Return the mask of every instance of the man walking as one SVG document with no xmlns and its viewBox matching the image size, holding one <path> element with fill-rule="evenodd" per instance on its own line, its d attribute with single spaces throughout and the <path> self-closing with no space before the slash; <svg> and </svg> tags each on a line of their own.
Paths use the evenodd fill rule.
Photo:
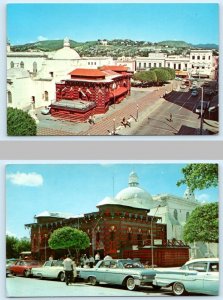
<svg viewBox="0 0 223 300">
<path fill-rule="evenodd" d="M 72 282 L 73 276 L 74 262 L 71 260 L 70 255 L 71 254 L 67 254 L 66 259 L 64 259 L 63 263 L 65 274 L 65 280 L 67 286 L 68 284 Z"/>
</svg>

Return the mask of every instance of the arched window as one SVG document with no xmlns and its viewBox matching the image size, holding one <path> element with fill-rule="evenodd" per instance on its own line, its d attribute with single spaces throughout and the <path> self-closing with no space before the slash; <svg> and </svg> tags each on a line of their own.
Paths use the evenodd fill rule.
<svg viewBox="0 0 223 300">
<path fill-rule="evenodd" d="M 12 68 L 14 68 L 14 63 L 15 62 L 11 61 L 10 66 Z"/>
<path fill-rule="evenodd" d="M 37 63 L 35 61 L 33 64 L 33 73 L 36 74 L 37 72 Z"/>
<path fill-rule="evenodd" d="M 186 221 L 187 221 L 190 215 L 190 213 L 188 211 L 186 214 Z"/>
<path fill-rule="evenodd" d="M 22 60 L 20 63 L 20 67 L 23 68 L 24 68 L 24 62 Z"/>
<path fill-rule="evenodd" d="M 8 93 L 8 103 L 11 104 L 12 104 L 12 95 L 11 91 L 8 91 L 7 95 Z"/>
<path fill-rule="evenodd" d="M 48 91 L 45 91 L 44 93 L 44 97 L 45 101 L 48 101 L 49 99 L 48 95 Z"/>
<path fill-rule="evenodd" d="M 178 213 L 176 209 L 174 209 L 174 217 L 177 221 L 178 219 Z"/>
</svg>

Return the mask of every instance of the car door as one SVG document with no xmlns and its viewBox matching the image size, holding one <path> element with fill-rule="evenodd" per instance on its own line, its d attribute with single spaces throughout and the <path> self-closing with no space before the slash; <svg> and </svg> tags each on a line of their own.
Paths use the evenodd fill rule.
<svg viewBox="0 0 223 300">
<path fill-rule="evenodd" d="M 114 284 L 120 284 L 122 283 L 122 279 L 124 276 L 125 275 L 121 273 L 121 270 L 119 265 L 117 261 L 116 260 L 112 260 L 114 261 L 111 261 L 109 266 L 106 270 L 105 275 L 105 279 L 107 283 Z"/>
<path fill-rule="evenodd" d="M 110 265 L 110 261 L 108 260 L 104 260 L 99 266 L 96 270 L 95 274 L 97 279 L 97 281 L 102 282 L 108 282 L 106 281 L 108 277 L 107 274 L 109 271 Z"/>
<path fill-rule="evenodd" d="M 219 263 L 217 262 L 211 262 L 207 271 L 204 276 L 204 282 L 203 289 L 205 293 L 212 295 L 218 295 L 219 285 Z"/>
<path fill-rule="evenodd" d="M 187 283 L 185 286 L 187 290 L 187 291 L 192 292 L 198 293 L 202 293 L 204 286 L 204 278 L 207 271 L 208 263 L 206 262 L 202 262 L 202 261 L 200 262 L 195 262 L 187 265 L 188 270 L 193 271 L 195 271 L 193 275 L 186 274 L 186 275 L 188 278 Z"/>
<path fill-rule="evenodd" d="M 52 270 L 51 271 L 52 267 L 51 266 L 52 262 L 50 261 L 46 261 L 42 269 L 42 273 L 41 271 L 43 277 L 49 277 L 49 278 L 53 276 L 51 276 Z"/>
</svg>

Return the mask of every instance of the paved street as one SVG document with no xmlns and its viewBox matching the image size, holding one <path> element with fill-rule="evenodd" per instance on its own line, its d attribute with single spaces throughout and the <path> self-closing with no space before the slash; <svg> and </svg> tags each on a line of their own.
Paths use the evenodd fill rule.
<svg viewBox="0 0 223 300">
<path fill-rule="evenodd" d="M 38 135 L 59 135 L 98 136 L 113 135 L 115 130 L 116 135 L 148 136 L 190 135 L 200 135 L 200 120 L 198 114 L 195 113 L 196 106 L 200 100 L 201 95 L 193 97 L 188 87 L 182 91 L 180 88 L 180 82 L 175 81 L 158 88 L 154 87 L 141 89 L 142 88 L 132 88 L 131 96 L 127 97 L 124 101 L 119 104 L 113 105 L 106 114 L 96 116 L 95 124 L 91 126 L 88 122 L 82 123 L 76 123 L 58 120 L 49 116 L 42 116 L 39 110 L 37 113 L 40 123 L 38 126 Z M 213 119 L 211 114 L 205 115 L 203 126 L 203 135 L 218 134 L 218 122 Z M 131 126 L 124 127 L 121 123 L 124 116 L 129 121 Z M 164 100 L 163 95 L 167 93 Z M 172 114 L 172 120 L 169 119 Z"/>
<path fill-rule="evenodd" d="M 67 286 L 66 284 L 58 281 L 52 280 L 41 280 L 33 278 L 15 277 L 11 276 L 6 279 L 6 289 L 8 297 L 47 297 L 80 296 L 120 296 L 124 296 L 128 297 L 135 296 L 172 296 L 171 289 L 163 289 L 159 291 L 155 291 L 152 287 L 144 287 L 137 291 L 129 291 L 121 287 L 117 286 L 115 287 L 110 285 L 102 284 L 99 286 L 94 286 L 80 282 Z"/>
</svg>

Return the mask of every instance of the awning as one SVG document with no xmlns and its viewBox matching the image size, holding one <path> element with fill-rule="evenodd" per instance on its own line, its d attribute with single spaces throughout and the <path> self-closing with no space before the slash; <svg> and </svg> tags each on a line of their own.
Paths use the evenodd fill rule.
<svg viewBox="0 0 223 300">
<path fill-rule="evenodd" d="M 117 97 L 127 92 L 128 91 L 127 88 L 123 87 L 119 87 L 119 88 L 115 90 L 110 93 L 110 98 L 115 97 Z"/>
</svg>

